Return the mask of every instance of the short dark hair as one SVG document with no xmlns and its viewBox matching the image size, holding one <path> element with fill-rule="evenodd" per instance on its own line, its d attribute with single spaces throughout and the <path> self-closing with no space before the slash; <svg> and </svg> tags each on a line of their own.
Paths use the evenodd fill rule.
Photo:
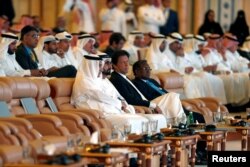
<svg viewBox="0 0 250 167">
<path fill-rule="evenodd" d="M 132 69 L 135 76 L 135 72 L 140 69 L 142 65 L 147 63 L 147 60 L 140 60 L 134 63 Z"/>
<path fill-rule="evenodd" d="M 112 34 L 109 39 L 109 45 L 113 45 L 111 44 L 115 43 L 117 44 L 122 40 L 126 41 L 125 37 L 120 33 L 116 32 Z"/>
<path fill-rule="evenodd" d="M 36 28 L 32 26 L 28 25 L 24 27 L 23 27 L 21 31 L 21 36 L 20 40 L 23 40 L 24 35 L 32 31 L 37 31 L 35 32 L 39 33 L 39 30 Z"/>
<path fill-rule="evenodd" d="M 119 57 L 123 56 L 127 56 L 129 59 L 129 53 L 127 51 L 123 50 L 117 50 L 117 52 L 116 50 L 112 56 L 112 64 L 116 65 L 118 61 Z"/>
</svg>

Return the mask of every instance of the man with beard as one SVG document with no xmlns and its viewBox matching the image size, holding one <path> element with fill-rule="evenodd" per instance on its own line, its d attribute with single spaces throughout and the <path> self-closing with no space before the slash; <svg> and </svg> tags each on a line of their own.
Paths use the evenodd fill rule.
<svg viewBox="0 0 250 167">
<path fill-rule="evenodd" d="M 1 36 L 2 38 L 0 46 L 0 57 L 1 61 L 0 62 L 2 69 L 4 72 L 6 76 L 41 76 L 42 72 L 42 71 L 36 69 L 30 70 L 25 70 L 17 63 L 16 58 L 15 52 L 17 48 L 16 46 L 18 39 L 18 38 L 15 34 L 9 33 L 3 33 Z"/>
<path fill-rule="evenodd" d="M 58 42 L 56 38 L 52 35 L 47 35 L 49 36 L 44 36 L 40 38 L 38 46 L 35 49 L 36 54 L 38 55 L 38 59 L 42 66 L 43 67 L 51 73 L 50 75 L 57 75 L 54 77 L 63 77 L 63 76 L 65 72 L 65 77 L 68 75 L 73 77 L 76 73 L 76 70 L 74 66 L 65 64 L 64 66 L 60 65 L 62 64 L 61 61 L 58 61 L 57 57 L 62 57 L 63 59 L 64 53 L 62 50 L 59 53 L 58 46 Z M 59 73 L 57 72 L 60 68 L 61 72 Z"/>
<path fill-rule="evenodd" d="M 34 50 L 37 46 L 39 38 L 39 32 L 35 27 L 31 26 L 25 26 L 21 31 L 21 44 L 17 47 L 16 54 L 16 59 L 20 66 L 24 69 L 29 69 L 34 70 L 32 69 L 37 69 L 41 72 L 40 76 L 55 77 L 75 77 L 76 73 L 76 69 L 72 66 L 67 66 L 60 68 L 56 68 L 46 69 L 41 65 L 42 57 L 41 55 L 37 55 L 37 53 L 40 53 L 43 51 L 43 46 L 41 46 L 45 43 L 43 41 L 38 50 L 36 54 Z"/>
</svg>

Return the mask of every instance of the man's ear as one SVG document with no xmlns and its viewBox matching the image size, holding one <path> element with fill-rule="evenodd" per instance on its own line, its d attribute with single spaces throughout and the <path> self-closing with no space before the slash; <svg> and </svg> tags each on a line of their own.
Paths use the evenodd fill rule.
<svg viewBox="0 0 250 167">
<path fill-rule="evenodd" d="M 118 67 L 114 64 L 112 64 L 112 69 L 116 70 L 117 68 Z"/>
</svg>

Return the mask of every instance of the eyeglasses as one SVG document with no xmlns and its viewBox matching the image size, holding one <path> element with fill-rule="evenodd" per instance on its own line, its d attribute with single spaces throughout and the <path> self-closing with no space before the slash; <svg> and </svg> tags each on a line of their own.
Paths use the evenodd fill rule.
<svg viewBox="0 0 250 167">
<path fill-rule="evenodd" d="M 31 34 L 33 35 L 28 35 L 30 36 L 34 39 L 39 39 L 40 36 L 37 34 Z"/>
<path fill-rule="evenodd" d="M 153 70 L 149 67 L 143 67 L 142 69 L 146 71 L 150 71 Z"/>
</svg>

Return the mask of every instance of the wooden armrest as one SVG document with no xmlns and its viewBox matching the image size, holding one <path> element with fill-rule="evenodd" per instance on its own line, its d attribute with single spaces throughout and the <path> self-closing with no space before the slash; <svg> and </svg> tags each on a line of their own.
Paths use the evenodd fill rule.
<svg viewBox="0 0 250 167">
<path fill-rule="evenodd" d="M 23 150 L 21 146 L 4 145 L 0 145 L 0 156 L 2 159 L 3 163 L 9 163 L 20 162 L 23 158 Z"/>
</svg>

